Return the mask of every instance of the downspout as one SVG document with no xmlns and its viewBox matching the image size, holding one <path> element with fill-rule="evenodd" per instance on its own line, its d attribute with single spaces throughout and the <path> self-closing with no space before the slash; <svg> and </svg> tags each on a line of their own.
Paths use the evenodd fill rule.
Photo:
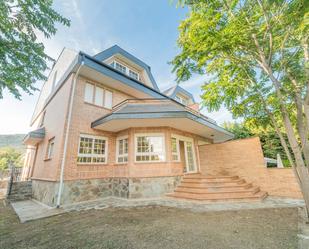
<svg viewBox="0 0 309 249">
<path fill-rule="evenodd" d="M 72 89 L 70 99 L 69 108 L 68 119 L 66 129 L 64 145 L 63 153 L 63 157 L 61 163 L 61 167 L 60 176 L 58 193 L 57 198 L 57 208 L 61 207 L 60 206 L 62 190 L 63 190 L 64 178 L 64 170 L 66 158 L 68 142 L 70 125 L 71 123 L 72 112 L 73 106 L 73 102 L 76 85 L 76 83 L 80 69 L 83 65 L 84 63 L 83 58 L 78 68 L 74 77 Z"/>
</svg>

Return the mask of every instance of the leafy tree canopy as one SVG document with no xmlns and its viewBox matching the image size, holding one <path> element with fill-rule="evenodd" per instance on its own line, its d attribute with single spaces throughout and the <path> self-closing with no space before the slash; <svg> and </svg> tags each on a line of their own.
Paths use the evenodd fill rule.
<svg viewBox="0 0 309 249">
<path fill-rule="evenodd" d="M 0 98 L 2 98 L 4 89 L 8 89 L 11 94 L 20 99 L 20 89 L 30 94 L 37 89 L 32 85 L 39 80 L 45 80 L 44 72 L 47 68 L 47 61 L 52 60 L 44 51 L 44 45 L 37 41 L 37 35 L 40 31 L 47 39 L 56 33 L 56 23 L 60 23 L 66 26 L 70 26 L 70 21 L 63 17 L 52 8 L 53 0 L 2 0 L 0 3 Z"/>
<path fill-rule="evenodd" d="M 0 149 L 0 170 L 3 169 L 8 169 L 9 165 L 9 163 L 11 163 L 16 167 L 22 167 L 23 165 L 23 153 L 19 150 L 17 150 L 11 147 L 3 147 L 1 148 Z"/>
</svg>

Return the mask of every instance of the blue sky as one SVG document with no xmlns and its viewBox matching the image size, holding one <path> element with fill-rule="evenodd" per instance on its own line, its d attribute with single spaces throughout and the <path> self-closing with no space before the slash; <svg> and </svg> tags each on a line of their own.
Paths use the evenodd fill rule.
<svg viewBox="0 0 309 249">
<path fill-rule="evenodd" d="M 133 54 L 151 66 L 153 74 L 160 89 L 163 90 L 175 84 L 175 76 L 171 71 L 172 67 L 168 64 L 179 51 L 176 44 L 179 22 L 185 18 L 187 10 L 182 8 L 175 8 L 175 1 L 172 5 L 170 0 L 158 0 L 154 1 L 136 0 L 125 1 L 123 0 L 64 0 L 54 0 L 54 6 L 57 11 L 71 20 L 71 26 L 68 28 L 59 26 L 57 34 L 49 40 L 39 37 L 45 46 L 47 54 L 56 59 L 60 53 L 63 47 L 71 48 L 77 51 L 81 50 L 93 55 L 115 44 L 117 44 L 124 49 Z M 23 94 L 22 101 L 17 100 L 5 91 L 4 98 L 0 100 L 0 134 L 4 134 L 25 133 L 29 131 L 29 122 L 37 100 L 39 92 L 32 95 Z M 199 101 L 204 76 L 197 76 L 180 85 L 194 94 L 195 99 Z M 223 109 L 218 112 L 210 113 L 204 112 L 209 116 L 214 119 L 220 124 L 231 119 L 231 115 Z M 38 82 L 36 86 L 40 88 L 43 82 Z"/>
</svg>

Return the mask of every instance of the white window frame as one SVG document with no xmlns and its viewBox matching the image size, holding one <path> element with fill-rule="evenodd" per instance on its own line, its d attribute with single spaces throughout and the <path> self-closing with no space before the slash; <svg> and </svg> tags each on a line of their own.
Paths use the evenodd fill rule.
<svg viewBox="0 0 309 249">
<path fill-rule="evenodd" d="M 92 164 L 96 165 L 103 164 L 107 164 L 108 158 L 108 138 L 104 136 L 91 135 L 87 134 L 83 134 L 81 133 L 78 138 L 78 149 L 77 158 L 80 157 L 91 157 L 91 162 L 78 162 L 77 160 L 77 164 Z M 93 139 L 92 148 L 92 152 L 91 154 L 87 154 L 79 153 L 80 149 L 80 138 L 82 137 L 89 138 Z M 95 154 L 93 153 L 94 149 L 94 139 L 98 139 L 105 140 L 105 153 L 103 154 Z M 95 157 L 100 157 L 105 158 L 105 162 L 93 162 L 93 158 Z M 99 155 L 101 156 L 98 156 Z"/>
<path fill-rule="evenodd" d="M 128 158 L 129 160 L 128 155 L 129 157 L 128 152 L 123 154 L 121 156 L 119 153 L 119 144 L 120 140 L 124 140 L 127 139 L 128 141 L 128 150 L 129 152 L 129 140 L 127 135 L 125 136 L 117 137 L 116 142 L 116 160 L 117 164 L 127 164 L 128 162 Z M 119 162 L 119 158 L 121 157 L 127 157 L 127 161 L 126 162 L 122 161 L 124 162 Z"/>
<path fill-rule="evenodd" d="M 48 160 L 52 159 L 54 151 L 55 141 L 55 137 L 53 137 L 48 140 L 48 141 L 46 153 L 46 160 Z"/>
<path fill-rule="evenodd" d="M 130 77 L 136 80 L 139 80 L 139 76 L 140 77 L 138 72 L 136 72 L 136 71 L 129 68 L 128 73 L 129 77 Z M 137 75 L 137 79 L 135 78 L 130 75 L 131 72 L 136 74 Z"/>
<path fill-rule="evenodd" d="M 118 71 L 127 75 L 131 78 L 137 80 L 141 79 L 140 78 L 140 74 L 136 71 L 116 60 L 115 60 L 109 64 Z M 125 72 L 122 71 L 117 69 L 116 67 L 116 63 L 117 64 L 125 68 Z M 137 75 L 137 79 L 131 76 L 130 73 L 130 72 L 135 73 Z"/>
<path fill-rule="evenodd" d="M 128 68 L 124 65 L 123 64 L 118 62 L 119 61 L 114 61 L 114 68 L 118 71 L 127 75 L 128 75 Z M 122 71 L 117 69 L 116 66 L 117 68 L 117 64 L 122 67 L 124 68 L 125 72 Z"/>
<path fill-rule="evenodd" d="M 113 106 L 113 95 L 114 95 L 113 91 L 102 86 L 98 84 L 88 81 L 86 81 L 84 87 L 84 101 L 85 103 L 100 107 L 111 110 Z M 86 84 L 92 85 L 93 87 L 92 98 L 91 102 L 90 102 L 86 100 L 85 99 L 86 88 Z M 103 93 L 102 100 L 102 105 L 100 105 L 96 104 L 96 99 L 95 101 L 96 95 L 96 90 L 98 88 L 102 89 Z M 105 103 L 107 103 L 106 97 L 106 93 L 109 92 L 111 93 L 111 105 L 109 106 Z"/>
<path fill-rule="evenodd" d="M 189 103 L 189 99 L 180 95 L 176 95 L 175 98 L 176 100 L 182 104 L 187 106 Z"/>
<path fill-rule="evenodd" d="M 171 145 L 171 149 L 172 161 L 174 162 L 178 162 L 182 161 L 180 159 L 180 149 L 179 142 L 179 138 L 176 137 L 178 136 L 173 136 L 172 134 L 170 141 Z M 174 152 L 173 153 L 172 143 L 172 139 L 176 139 L 176 150 L 178 151 Z M 176 160 L 173 159 L 173 156 L 176 155 L 178 159 Z"/>
<path fill-rule="evenodd" d="M 184 143 L 189 142 L 193 143 L 192 144 L 193 157 L 194 165 L 196 170 L 194 172 L 190 172 L 188 173 L 193 173 L 198 171 L 199 165 L 196 158 L 196 153 L 198 152 L 196 146 L 195 148 L 195 143 L 193 138 L 191 137 L 184 136 L 176 134 L 171 134 L 171 137 L 173 137 L 177 139 L 179 141 L 183 141 Z M 187 159 L 188 161 L 187 154 L 186 144 L 184 144 L 185 150 L 185 165 L 187 169 L 187 163 L 188 165 Z"/>
<path fill-rule="evenodd" d="M 134 162 L 137 163 L 159 163 L 166 162 L 166 149 L 165 142 L 166 144 L 165 134 L 163 133 L 136 133 L 134 136 Z M 163 138 L 162 149 L 162 154 L 163 158 L 162 160 L 154 161 L 148 160 L 150 161 L 137 161 L 136 158 L 138 156 L 148 156 L 157 155 L 157 153 L 145 152 L 137 152 L 137 144 L 138 137 L 159 137 Z"/>
</svg>

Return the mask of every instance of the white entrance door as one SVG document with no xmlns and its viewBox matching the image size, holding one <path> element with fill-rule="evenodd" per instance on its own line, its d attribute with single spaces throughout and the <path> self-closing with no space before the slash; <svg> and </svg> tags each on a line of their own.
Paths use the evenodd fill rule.
<svg viewBox="0 0 309 249">
<path fill-rule="evenodd" d="M 189 141 L 184 141 L 185 153 L 186 165 L 187 173 L 192 173 L 197 172 L 196 162 L 195 157 L 194 151 L 193 142 Z"/>
</svg>

